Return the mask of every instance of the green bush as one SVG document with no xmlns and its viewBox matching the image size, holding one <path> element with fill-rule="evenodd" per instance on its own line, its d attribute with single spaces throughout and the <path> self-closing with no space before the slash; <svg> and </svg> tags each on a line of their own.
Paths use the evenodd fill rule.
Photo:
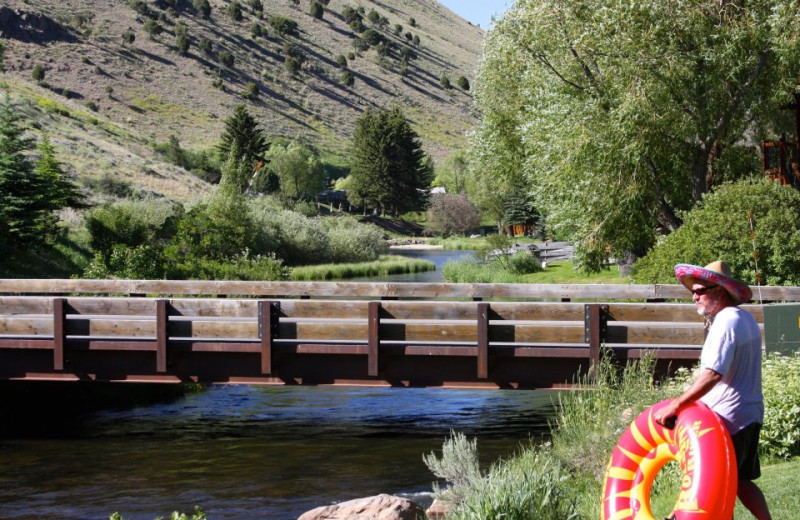
<svg viewBox="0 0 800 520">
<path fill-rule="evenodd" d="M 277 258 L 273 255 L 250 255 L 246 252 L 235 257 L 222 260 L 208 258 L 186 257 L 179 263 L 173 265 L 169 274 L 170 278 L 194 280 L 238 280 L 261 281 L 280 281 L 288 279 L 289 271 L 283 264 L 282 260 Z"/>
<path fill-rule="evenodd" d="M 508 258 L 508 268 L 512 273 L 520 275 L 543 271 L 541 265 L 538 259 L 528 250 L 523 250 L 515 253 Z"/>
<path fill-rule="evenodd" d="M 800 229 L 797 225 L 800 220 L 800 192 L 765 179 L 756 181 L 744 181 L 722 185 L 713 193 L 707 194 L 696 208 L 685 215 L 683 226 L 668 236 L 633 265 L 631 275 L 637 283 L 676 283 L 672 268 L 678 263 L 705 265 L 719 258 L 728 262 L 735 276 L 749 284 L 756 285 L 756 275 L 750 227 L 749 212 L 753 215 L 756 247 L 761 283 L 768 285 L 800 285 Z"/>
<path fill-rule="evenodd" d="M 355 219 L 348 217 L 342 218 L 330 218 L 322 220 L 323 228 L 328 234 L 330 249 L 330 261 L 338 263 L 349 263 L 374 261 L 387 252 L 386 244 L 381 231 L 375 226 L 358 223 Z"/>
<path fill-rule="evenodd" d="M 258 253 L 262 252 L 260 247 L 253 247 L 257 234 L 249 214 L 240 203 L 225 204 L 223 208 L 204 201 L 196 205 L 178 222 L 177 229 L 166 252 L 167 256 L 175 263 L 180 264 L 193 258 L 209 259 L 222 261 L 237 257 L 247 251 L 252 250 Z"/>
<path fill-rule="evenodd" d="M 800 355 L 796 353 L 789 356 L 782 356 L 778 354 L 771 354 L 764 359 L 763 368 L 763 389 L 765 409 L 765 415 L 760 440 L 760 450 L 768 458 L 775 458 L 786 459 L 800 454 Z"/>
<path fill-rule="evenodd" d="M 94 209 L 87 213 L 84 223 L 90 235 L 90 246 L 94 252 L 101 254 L 106 261 L 110 258 L 114 246 L 121 245 L 133 248 L 144 245 L 160 247 L 166 242 L 175 230 L 175 223 L 182 213 L 182 208 L 164 200 L 146 199 L 138 201 L 125 200 Z"/>
<path fill-rule="evenodd" d="M 279 34 L 283 36 L 291 36 L 298 37 L 299 35 L 298 25 L 296 21 L 282 16 L 271 16 L 269 19 L 269 23 L 275 30 Z"/>
</svg>

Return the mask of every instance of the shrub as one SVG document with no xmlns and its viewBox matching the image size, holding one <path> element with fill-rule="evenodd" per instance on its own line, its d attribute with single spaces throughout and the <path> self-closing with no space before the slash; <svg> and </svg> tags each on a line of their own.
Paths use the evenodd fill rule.
<svg viewBox="0 0 800 520">
<path fill-rule="evenodd" d="M 705 265 L 720 258 L 727 261 L 736 277 L 750 284 L 757 284 L 748 212 L 752 212 L 754 219 L 755 242 L 762 285 L 800 285 L 800 256 L 796 254 L 800 246 L 800 229 L 794 224 L 800 221 L 800 192 L 764 179 L 755 181 L 744 181 L 722 185 L 715 192 L 707 194 L 696 208 L 685 215 L 683 226 L 667 237 L 633 265 L 631 275 L 637 283 L 675 283 L 673 268 L 678 262 Z"/>
<path fill-rule="evenodd" d="M 277 258 L 273 255 L 250 255 L 245 253 L 223 261 L 206 258 L 195 258 L 187 257 L 180 263 L 175 265 L 171 268 L 170 275 L 175 278 L 184 279 L 271 281 L 288 280 L 289 271 L 283 264 L 282 260 Z"/>
<path fill-rule="evenodd" d="M 213 47 L 213 43 L 206 38 L 201 38 L 198 43 L 198 47 L 204 54 L 209 55 L 212 53 Z"/>
<path fill-rule="evenodd" d="M 354 83 L 354 78 L 351 72 L 347 70 L 343 71 L 340 78 L 342 83 L 346 86 L 352 86 Z"/>
<path fill-rule="evenodd" d="M 251 100 L 256 100 L 259 96 L 259 90 L 257 84 L 254 82 L 248 82 L 245 89 L 244 97 Z"/>
<path fill-rule="evenodd" d="M 279 34 L 283 36 L 292 36 L 296 37 L 299 36 L 298 25 L 295 21 L 285 17 L 279 16 L 271 16 L 269 19 L 269 23 L 275 30 Z"/>
<path fill-rule="evenodd" d="M 35 64 L 32 70 L 32 79 L 38 83 L 40 83 L 44 80 L 45 76 L 45 71 L 44 67 L 40 64 Z"/>
<path fill-rule="evenodd" d="M 800 454 L 800 353 L 787 356 L 782 356 L 778 354 L 771 354 L 765 357 L 763 365 L 763 389 L 765 409 L 764 421 L 760 439 L 760 450 L 769 458 L 787 459 Z"/>
<path fill-rule="evenodd" d="M 143 29 L 150 37 L 152 39 L 159 35 L 163 30 L 162 26 L 156 21 L 152 19 L 148 19 L 143 25 Z"/>
<path fill-rule="evenodd" d="M 383 36 L 378 32 L 372 29 L 368 29 L 363 32 L 362 38 L 365 42 L 371 46 L 376 46 L 382 42 L 383 42 Z"/>
<path fill-rule="evenodd" d="M 302 62 L 296 58 L 290 56 L 285 59 L 284 64 L 285 69 L 291 74 L 294 75 L 300 72 L 302 66 Z"/>
<path fill-rule="evenodd" d="M 232 53 L 226 49 L 224 49 L 218 53 L 218 57 L 221 63 L 226 66 L 232 68 L 234 65 L 235 59 Z"/>
<path fill-rule="evenodd" d="M 98 107 L 96 103 L 90 100 L 85 103 L 86 108 L 94 112 L 96 112 L 98 111 Z"/>
<path fill-rule="evenodd" d="M 447 481 L 451 485 L 443 490 L 439 488 L 438 483 L 434 485 L 434 493 L 436 497 L 456 505 L 465 501 L 481 484 L 482 476 L 479 466 L 477 444 L 477 439 L 468 440 L 464 434 L 451 430 L 450 435 L 443 444 L 441 457 L 437 457 L 433 452 L 427 455 L 423 455 L 423 460 L 428 469 L 439 479 Z"/>
<path fill-rule="evenodd" d="M 442 87 L 448 90 L 452 88 L 449 77 L 447 75 L 443 74 L 440 78 L 440 83 Z"/>
<path fill-rule="evenodd" d="M 538 259 L 528 250 L 522 250 L 510 256 L 508 260 L 508 268 L 512 273 L 521 275 L 524 274 L 528 274 L 542 271 L 541 265 Z"/>
<path fill-rule="evenodd" d="M 132 44 L 135 40 L 135 33 L 130 29 L 129 29 L 124 32 L 123 32 L 121 36 L 124 44 L 128 44 L 128 45 Z"/>
<path fill-rule="evenodd" d="M 228 6 L 226 10 L 227 14 L 235 21 L 242 21 L 243 17 L 241 6 L 237 1 L 232 1 Z"/>
<path fill-rule="evenodd" d="M 330 262 L 350 263 L 374 261 L 387 252 L 386 244 L 381 231 L 375 226 L 362 224 L 349 217 L 342 218 L 330 218 L 321 220 L 323 228 L 328 234 L 330 249 Z"/>
<path fill-rule="evenodd" d="M 192 5 L 195 10 L 205 18 L 209 17 L 211 13 L 211 8 L 210 4 L 208 0 L 192 0 Z"/>
<path fill-rule="evenodd" d="M 182 34 L 177 36 L 176 41 L 176 46 L 178 49 L 180 54 L 185 56 L 187 54 L 190 47 L 190 41 L 187 35 Z"/>
<path fill-rule="evenodd" d="M 457 86 L 463 90 L 468 91 L 470 88 L 470 84 L 466 77 L 462 76 L 459 76 L 456 81 Z"/>
<path fill-rule="evenodd" d="M 469 230 L 477 228 L 480 224 L 480 215 L 476 206 L 463 194 L 440 193 L 432 195 L 429 211 L 429 217 L 432 229 L 446 237 L 452 234 L 464 234 Z"/>
<path fill-rule="evenodd" d="M 86 216 L 85 224 L 90 236 L 90 246 L 92 250 L 102 255 L 105 260 L 109 260 L 114 246 L 121 245 L 133 248 L 144 245 L 162 247 L 175 230 L 175 220 L 180 217 L 182 209 L 167 201 L 152 199 L 145 199 L 140 201 L 125 200 L 91 210 Z"/>
<path fill-rule="evenodd" d="M 348 63 L 346 58 L 343 54 L 339 54 L 336 58 L 337 64 L 342 68 L 346 68 Z"/>
<path fill-rule="evenodd" d="M 309 218 L 294 211 L 286 210 L 276 198 L 269 196 L 264 196 L 250 201 L 249 208 L 255 227 L 261 234 L 270 237 L 279 256 L 289 265 L 297 265 L 328 262 L 330 256 L 330 242 L 327 234 L 323 229 L 318 219 Z"/>
<path fill-rule="evenodd" d="M 321 4 L 316 1 L 312 0 L 310 4 L 310 14 L 313 18 L 318 19 L 323 19 L 324 13 L 324 8 Z"/>
<path fill-rule="evenodd" d="M 261 1 L 262 0 L 248 0 L 248 5 L 255 11 L 259 12 L 263 11 L 263 5 Z"/>
</svg>

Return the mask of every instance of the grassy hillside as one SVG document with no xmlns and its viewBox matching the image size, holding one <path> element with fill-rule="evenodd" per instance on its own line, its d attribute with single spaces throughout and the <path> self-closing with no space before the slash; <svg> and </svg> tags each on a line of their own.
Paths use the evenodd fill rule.
<svg viewBox="0 0 800 520">
<path fill-rule="evenodd" d="M 141 190 L 189 201 L 211 189 L 206 183 L 160 160 L 151 147 L 176 135 L 182 147 L 195 150 L 208 149 L 216 143 L 225 119 L 237 104 L 244 103 L 269 135 L 302 140 L 344 163 L 355 120 L 365 109 L 400 105 L 437 163 L 465 143 L 464 133 L 474 122 L 469 93 L 455 84 L 460 75 L 472 82 L 482 47 L 483 31 L 432 0 L 329 0 L 321 20 L 311 17 L 308 0 L 261 0 L 263 11 L 253 7 L 259 2 L 242 0 L 239 22 L 229 14 L 232 2 L 212 0 L 208 18 L 195 9 L 191 0 L 130 1 L 110 0 L 6 0 L 0 8 L 0 33 L 6 45 L 4 82 L 31 122 L 32 130 L 46 131 L 69 169 L 82 178 L 126 180 Z M 364 28 L 378 32 L 389 51 L 382 57 L 375 46 L 358 52 L 353 43 L 368 34 L 351 29 L 342 16 L 345 7 L 363 8 Z M 277 16 L 297 23 L 296 35 L 281 35 L 270 21 Z M 190 46 L 184 54 L 178 46 L 176 22 L 183 26 Z M 303 64 L 294 74 L 286 66 L 287 54 L 295 54 Z M 354 81 L 352 87 L 342 83 L 341 55 Z M 44 78 L 38 83 L 31 74 L 38 64 L 44 69 Z M 368 19 L 372 10 L 384 20 L 383 26 Z M 258 97 L 247 97 L 250 82 L 257 87 Z M 413 54 L 402 75 L 402 55 Z M 157 35 L 146 31 L 156 23 L 163 30 Z M 442 87 L 442 76 L 449 78 L 453 88 Z M 126 34 L 133 35 L 133 41 L 123 41 Z M 223 64 L 227 54 L 234 63 Z M 200 48 L 210 42 L 211 51 Z"/>
</svg>

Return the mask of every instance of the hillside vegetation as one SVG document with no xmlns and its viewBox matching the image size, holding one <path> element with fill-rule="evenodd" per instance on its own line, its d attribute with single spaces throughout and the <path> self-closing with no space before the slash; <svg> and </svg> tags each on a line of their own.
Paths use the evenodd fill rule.
<svg viewBox="0 0 800 520">
<path fill-rule="evenodd" d="M 6 46 L 3 81 L 34 132 L 47 132 L 67 170 L 83 180 L 130 183 L 135 189 L 183 201 L 193 201 L 211 192 L 210 184 L 163 160 L 152 148 L 175 135 L 183 148 L 196 151 L 209 150 L 218 142 L 225 120 L 237 104 L 245 103 L 270 138 L 297 139 L 320 150 L 333 164 L 348 165 L 347 153 L 356 118 L 368 108 L 400 107 L 437 163 L 465 144 L 465 133 L 474 123 L 468 84 L 473 80 L 485 33 L 432 0 L 367 1 L 333 0 L 316 4 L 322 8 L 321 19 L 312 15 L 314 2 L 307 0 L 210 0 L 208 15 L 203 14 L 203 0 L 116 1 L 110 0 L 6 0 L 0 8 L 0 34 Z M 342 14 L 348 8 L 362 13 L 363 27 L 349 25 Z"/>
</svg>

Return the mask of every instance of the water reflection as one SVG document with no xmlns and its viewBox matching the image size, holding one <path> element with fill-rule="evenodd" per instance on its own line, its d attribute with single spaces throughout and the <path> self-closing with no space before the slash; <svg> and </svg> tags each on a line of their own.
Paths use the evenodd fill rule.
<svg viewBox="0 0 800 520">
<path fill-rule="evenodd" d="M 0 519 L 104 519 L 117 510 L 130 520 L 149 520 L 177 509 L 188 511 L 196 504 L 204 507 L 211 520 L 230 520 L 246 518 L 293 519 L 306 510 L 337 501 L 381 493 L 405 494 L 424 504 L 434 479 L 422 462 L 422 454 L 438 450 L 451 428 L 477 438 L 483 464 L 511 455 L 523 444 L 545 431 L 553 396 L 548 392 L 373 388 L 220 386 L 173 403 L 90 415 L 70 427 L 75 437 L 0 441 L 0 465 L 10 470 L 0 475 Z"/>
</svg>

